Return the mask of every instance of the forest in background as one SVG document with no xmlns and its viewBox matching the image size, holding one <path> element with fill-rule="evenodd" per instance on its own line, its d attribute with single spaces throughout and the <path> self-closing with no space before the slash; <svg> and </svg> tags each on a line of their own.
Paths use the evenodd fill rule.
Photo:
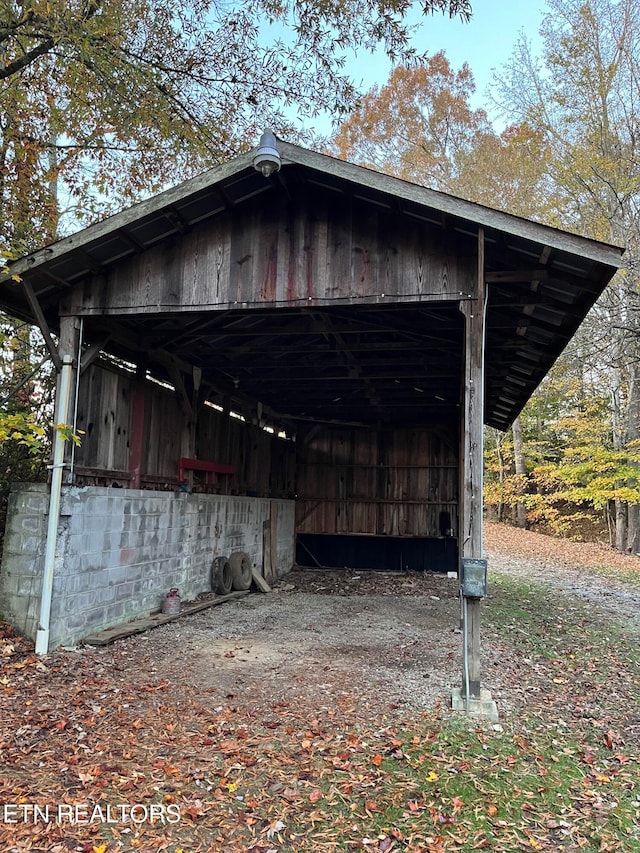
<svg viewBox="0 0 640 853">
<path fill-rule="evenodd" d="M 491 517 L 569 537 L 602 537 L 620 551 L 640 552 L 640 312 L 638 283 L 640 172 L 640 0 L 548 0 L 541 30 L 542 50 L 535 55 L 525 33 L 514 46 L 510 62 L 496 72 L 485 109 L 475 106 L 472 68 L 453 69 L 444 52 L 421 57 L 412 44 L 406 18 L 413 4 L 388 0 L 341 0 L 335 3 L 263 0 L 253 4 L 178 3 L 149 0 L 23 2 L 0 0 L 0 236 L 0 249 L 8 259 L 56 238 L 66 226 L 89 223 L 252 145 L 263 126 L 271 125 L 279 135 L 403 178 L 561 228 L 627 247 L 624 266 L 508 434 L 487 429 L 485 502 Z M 44 476 L 50 409 L 47 404 L 53 377 L 33 331 L 6 318 L 2 326 L 0 491 L 12 480 Z M 368 50 L 380 44 L 397 63 L 386 84 L 359 95 L 345 70 L 343 50 L 351 43 Z M 331 139 L 317 139 L 307 130 L 319 109 L 334 114 L 337 126 Z M 463 0 L 432 0 L 424 11 L 466 16 L 473 9 Z M 488 109 L 502 121 L 499 131 L 489 119 Z M 273 29 L 273 41 L 264 38 L 265 25 Z"/>
</svg>

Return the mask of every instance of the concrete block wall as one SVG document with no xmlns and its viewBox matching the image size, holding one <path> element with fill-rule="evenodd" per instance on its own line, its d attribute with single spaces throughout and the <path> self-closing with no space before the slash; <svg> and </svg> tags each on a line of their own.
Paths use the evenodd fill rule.
<svg viewBox="0 0 640 853">
<path fill-rule="evenodd" d="M 0 618 L 10 623 L 25 636 L 35 639 L 39 616 L 43 565 L 47 526 L 48 486 L 40 484 L 24 484 L 10 493 L 4 539 L 2 565 L 0 569 Z"/>
<path fill-rule="evenodd" d="M 211 565 L 215 556 L 228 556 L 235 551 L 246 551 L 257 568 L 262 566 L 263 528 L 270 515 L 272 501 L 264 498 L 178 493 L 107 488 L 63 486 L 54 575 L 49 646 L 74 643 L 90 633 L 157 610 L 168 590 L 176 586 L 185 602 L 211 589 Z M 38 484 L 21 485 L 12 492 L 0 578 L 0 613 L 22 633 L 35 639 L 39 612 L 48 508 L 48 487 Z M 289 571 L 294 563 L 294 501 L 277 500 L 278 570 L 281 575 Z"/>
</svg>

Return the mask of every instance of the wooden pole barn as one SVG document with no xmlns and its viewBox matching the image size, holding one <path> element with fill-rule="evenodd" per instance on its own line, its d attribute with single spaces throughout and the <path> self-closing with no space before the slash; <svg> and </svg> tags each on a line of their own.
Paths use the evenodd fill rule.
<svg viewBox="0 0 640 853">
<path fill-rule="evenodd" d="M 51 356 L 70 382 L 69 405 L 55 417 L 83 432 L 80 448 L 66 447 L 60 516 L 51 569 L 41 567 L 41 548 L 30 561 L 35 599 L 42 572 L 52 574 L 53 613 L 61 596 L 78 617 L 73 624 L 59 616 L 45 627 L 5 579 L 23 570 L 5 554 L 1 588 L 23 630 L 44 633 L 41 646 L 75 639 L 149 606 L 176 578 L 191 592 L 210 583 L 207 566 L 221 550 L 239 546 L 267 577 L 284 573 L 293 565 L 457 571 L 461 558 L 482 558 L 482 490 L 483 424 L 507 430 L 620 265 L 621 249 L 519 218 L 278 141 L 275 171 L 265 178 L 250 152 L 16 262 L 2 284 L 0 308 L 39 325 L 50 343 Z M 480 599 L 468 600 L 469 624 L 463 697 L 480 698 Z M 95 597 L 106 574 L 126 597 L 125 607 L 96 606 Z M 145 567 L 160 557 L 172 552 L 171 569 L 148 586 Z M 79 512 L 104 519 L 82 535 L 73 525 Z M 59 577 L 63 548 L 76 559 L 70 576 Z M 121 512 L 119 528 L 108 535 L 93 529 Z M 248 543 L 245 534 L 253 512 L 257 500 L 262 513 Z M 178 523 L 171 522 L 176 505 L 157 504 L 168 495 L 181 503 Z M 103 510 L 80 510 L 95 493 Z M 83 598 L 82 579 L 89 571 L 93 583 Z M 26 503 L 16 499 L 11 512 L 24 515 Z M 245 499 L 231 510 L 221 501 Z"/>
</svg>

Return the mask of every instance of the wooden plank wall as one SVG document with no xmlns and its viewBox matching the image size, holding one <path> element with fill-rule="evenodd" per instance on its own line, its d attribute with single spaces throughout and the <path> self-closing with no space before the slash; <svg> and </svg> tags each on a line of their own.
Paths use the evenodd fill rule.
<svg viewBox="0 0 640 853">
<path fill-rule="evenodd" d="M 267 432 L 258 425 L 230 417 L 209 406 L 204 406 L 199 411 L 196 438 L 196 454 L 199 459 L 233 465 L 238 469 L 235 477 L 221 476 L 215 490 L 226 493 L 293 498 L 295 486 L 295 443 Z M 78 405 L 78 428 L 85 432 L 75 458 L 79 483 L 109 483 L 114 480 L 125 486 L 129 478 L 129 437 L 136 376 L 112 366 L 96 362 L 82 375 Z M 145 386 L 145 418 L 141 483 L 145 487 L 174 488 L 178 485 L 177 475 L 184 421 L 177 397 L 172 390 L 148 381 Z M 195 474 L 195 486 L 202 479 Z"/>
<path fill-rule="evenodd" d="M 450 512 L 452 529 L 457 532 L 458 474 L 458 442 L 456 432 L 433 428 L 413 428 L 392 430 L 352 430 L 328 429 L 298 441 L 296 527 L 297 533 L 364 533 L 386 535 L 439 536 L 440 512 Z"/>
<path fill-rule="evenodd" d="M 198 458 L 234 465 L 237 471 L 232 489 L 241 494 L 293 498 L 295 486 L 295 445 L 289 440 L 284 440 L 254 424 L 231 417 L 209 406 L 200 411 L 196 439 Z"/>
<path fill-rule="evenodd" d="M 141 475 L 143 482 L 146 475 L 163 478 L 168 482 L 177 475 L 178 460 L 181 456 L 183 417 L 177 397 L 171 390 L 147 381 L 145 391 L 145 418 Z"/>
<path fill-rule="evenodd" d="M 440 299 L 458 299 L 461 291 L 470 290 L 475 269 L 472 256 L 468 257 L 440 227 L 408 217 L 400 217 L 386 205 L 375 206 L 348 196 L 315 188 L 315 192 L 288 199 L 275 195 L 269 205 L 261 197 L 196 226 L 188 234 L 171 238 L 133 258 L 124 260 L 88 284 L 72 311 L 79 315 L 173 311 L 193 311 L 226 306 L 324 304 L 366 298 L 389 301 L 414 301 L 436 296 Z"/>
<path fill-rule="evenodd" d="M 131 409 L 135 385 L 135 375 L 127 374 L 105 365 L 92 364 L 82 376 L 79 391 L 77 414 L 77 429 L 83 432 L 81 444 L 75 451 L 75 460 L 77 465 L 113 472 L 114 477 L 118 473 L 128 475 L 129 461 L 129 434 L 131 418 Z"/>
</svg>

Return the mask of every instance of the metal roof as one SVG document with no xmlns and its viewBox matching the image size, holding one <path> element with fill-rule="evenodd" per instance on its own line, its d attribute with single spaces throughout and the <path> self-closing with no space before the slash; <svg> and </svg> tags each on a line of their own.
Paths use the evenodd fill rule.
<svg viewBox="0 0 640 853">
<path fill-rule="evenodd" d="M 462 242 L 476 240 L 479 228 L 485 232 L 485 277 L 488 285 L 485 422 L 504 430 L 520 411 L 620 265 L 623 249 L 485 207 L 279 141 L 283 169 L 269 181 L 252 168 L 252 151 L 14 262 L 0 283 L 0 308 L 10 314 L 33 321 L 33 310 L 22 285 L 10 277 L 19 276 L 33 289 L 48 324 L 56 330 L 59 303 L 75 284 L 227 210 L 239 210 L 250 198 L 268 201 L 271 193 L 307 192 L 341 194 L 365 206 L 389 208 L 397 216 L 421 220 Z M 454 303 L 419 303 L 383 305 L 285 306 L 278 308 L 233 307 L 200 315 L 159 312 L 162 316 L 95 317 L 86 323 L 89 344 L 109 336 L 108 350 L 129 360 L 165 349 L 187 363 L 200 365 L 205 380 L 222 394 L 245 394 L 291 420 L 323 419 L 357 423 L 410 422 L 453 417 L 458 401 L 463 333 L 462 319 Z"/>
</svg>

